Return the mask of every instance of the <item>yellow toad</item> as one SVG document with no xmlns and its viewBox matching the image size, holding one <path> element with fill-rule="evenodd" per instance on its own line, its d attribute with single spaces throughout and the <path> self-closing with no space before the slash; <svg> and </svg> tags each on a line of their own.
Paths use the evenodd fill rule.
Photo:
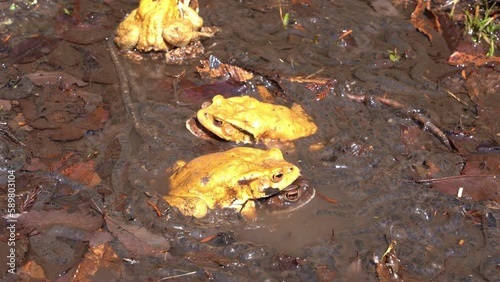
<svg viewBox="0 0 500 282">
<path fill-rule="evenodd" d="M 196 40 L 201 36 L 212 36 L 198 31 L 203 26 L 203 19 L 192 9 L 178 0 L 141 0 L 138 8 L 132 11 L 118 27 L 116 31 L 115 43 L 123 50 L 130 50 L 136 48 L 141 51 L 166 51 L 172 48 L 172 46 L 180 47 L 185 46 L 191 42 Z"/>
<path fill-rule="evenodd" d="M 290 109 L 284 106 L 261 102 L 254 98 L 248 96 L 225 98 L 220 95 L 213 97 L 213 103 L 205 103 L 197 113 L 196 117 L 199 123 L 206 129 L 223 139 L 240 143 L 246 143 L 261 142 L 267 144 L 272 141 L 289 141 L 314 134 L 318 127 L 312 122 L 307 114 L 299 104 L 294 104 Z"/>
<path fill-rule="evenodd" d="M 198 157 L 187 163 L 179 160 L 174 167 L 173 173 L 170 177 L 170 191 L 164 198 L 170 205 L 176 207 L 185 215 L 200 218 L 204 217 L 209 209 L 222 208 L 230 208 L 238 210 L 246 218 L 255 218 L 255 200 L 271 196 L 277 194 L 295 181 L 300 175 L 299 168 L 283 159 L 283 155 L 279 149 L 264 150 L 245 147 L 238 147 L 224 152 L 220 152 Z"/>
</svg>

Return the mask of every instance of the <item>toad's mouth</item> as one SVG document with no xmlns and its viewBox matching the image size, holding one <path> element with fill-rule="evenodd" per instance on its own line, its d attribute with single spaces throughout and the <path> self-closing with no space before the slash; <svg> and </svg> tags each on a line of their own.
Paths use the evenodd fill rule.
<svg viewBox="0 0 500 282">
<path fill-rule="evenodd" d="M 196 116 L 197 115 L 194 115 L 187 120 L 186 121 L 186 127 L 191 133 L 197 137 L 205 140 L 209 140 L 226 141 L 215 134 L 211 131 L 204 127 L 198 120 Z"/>
<path fill-rule="evenodd" d="M 222 140 L 226 140 L 224 136 L 231 136 L 230 139 L 234 138 L 239 139 L 244 143 L 251 143 L 255 142 L 255 138 L 251 133 L 244 129 L 232 124 L 225 122 L 210 114 L 206 113 L 205 112 L 206 118 L 209 122 L 213 123 L 211 128 L 214 130 L 207 129 L 199 119 L 196 114 L 190 118 L 186 122 L 186 127 L 191 133 L 200 138 L 208 140 L 213 139 L 220 141 Z"/>
<path fill-rule="evenodd" d="M 282 213 L 292 211 L 297 209 L 305 205 L 311 201 L 315 195 L 315 189 L 309 186 L 309 184 L 301 177 L 300 177 L 284 189 L 279 193 L 256 201 L 256 205 L 259 209 L 263 209 L 269 212 L 274 213 Z"/>
</svg>

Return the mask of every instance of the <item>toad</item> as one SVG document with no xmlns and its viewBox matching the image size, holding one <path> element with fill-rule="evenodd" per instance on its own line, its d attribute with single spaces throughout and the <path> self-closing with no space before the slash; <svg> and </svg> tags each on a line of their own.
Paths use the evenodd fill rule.
<svg viewBox="0 0 500 282">
<path fill-rule="evenodd" d="M 268 144 L 273 141 L 289 141 L 314 134 L 318 128 L 311 120 L 311 119 L 300 105 L 295 103 L 289 108 L 284 106 L 261 102 L 251 96 L 231 97 L 226 99 L 220 95 L 216 95 L 213 99 L 213 103 L 204 103 L 196 115 L 196 119 L 203 128 L 223 139 L 240 143 L 260 143 Z M 186 124 L 188 128 L 193 134 L 198 135 L 192 128 L 192 124 L 189 120 Z"/>
<path fill-rule="evenodd" d="M 314 198 L 315 194 L 315 189 L 309 186 L 309 184 L 301 177 L 300 177 L 290 185 L 284 189 L 276 195 L 269 197 L 261 199 L 256 203 L 259 209 L 263 209 L 271 213 L 279 213 L 290 212 L 300 208 L 310 202 Z"/>
<path fill-rule="evenodd" d="M 213 33 L 205 33 L 199 31 L 203 24 L 203 20 L 197 13 L 197 12 L 182 2 L 177 0 L 141 0 L 137 9 L 133 10 L 117 28 L 114 42 L 123 50 L 130 50 L 135 48 L 141 51 L 167 51 L 174 47 L 183 47 L 203 36 L 213 36 Z"/>
<path fill-rule="evenodd" d="M 271 196 L 277 194 L 295 181 L 301 175 L 298 167 L 284 160 L 282 153 L 278 148 L 266 150 L 244 147 L 238 147 L 230 150 L 206 155 L 196 158 L 189 162 L 179 161 L 174 165 L 173 172 L 169 179 L 170 185 L 170 191 L 164 198 L 170 205 L 179 209 L 182 214 L 199 218 L 205 217 L 209 209 L 224 208 L 236 209 L 247 219 L 255 218 L 255 200 Z"/>
</svg>

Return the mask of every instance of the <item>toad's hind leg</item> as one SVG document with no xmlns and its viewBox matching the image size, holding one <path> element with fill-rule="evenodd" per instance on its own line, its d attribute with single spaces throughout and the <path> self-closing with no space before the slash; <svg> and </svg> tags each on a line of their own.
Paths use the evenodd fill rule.
<svg viewBox="0 0 500 282">
<path fill-rule="evenodd" d="M 166 201 L 172 206 L 177 208 L 183 215 L 188 216 L 193 216 L 197 218 L 201 218 L 205 216 L 208 211 L 208 207 L 206 203 L 202 199 L 191 197 L 182 197 L 167 195 L 162 198 Z"/>
<path fill-rule="evenodd" d="M 116 34 L 114 41 L 118 47 L 122 50 L 132 50 L 138 43 L 141 31 L 140 28 L 141 24 L 135 21 L 136 10 L 135 10 L 117 27 Z"/>
</svg>

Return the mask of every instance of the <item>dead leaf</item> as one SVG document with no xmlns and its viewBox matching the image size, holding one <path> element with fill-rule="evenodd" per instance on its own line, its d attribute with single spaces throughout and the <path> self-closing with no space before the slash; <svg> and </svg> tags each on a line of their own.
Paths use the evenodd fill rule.
<svg viewBox="0 0 500 282">
<path fill-rule="evenodd" d="M 110 280 L 120 281 L 123 264 L 121 260 L 110 245 L 109 242 L 90 248 L 86 253 L 83 259 L 79 264 L 76 272 L 73 278 L 73 281 L 97 281 L 106 279 Z M 106 275 L 106 277 L 101 277 L 99 276 Z M 111 274 L 111 277 L 107 276 Z"/>
<path fill-rule="evenodd" d="M 43 56 L 47 55 L 55 49 L 59 43 L 60 39 L 53 37 L 49 37 L 38 35 L 36 36 L 30 37 L 13 47 L 9 55 L 9 60 L 13 63 L 22 64 L 32 62 Z"/>
<path fill-rule="evenodd" d="M 85 45 L 96 43 L 104 40 L 110 35 L 110 30 L 106 28 L 101 25 L 93 24 L 95 25 L 85 24 L 78 25 L 74 25 L 69 27 L 67 31 L 62 34 L 62 38 L 67 41 L 78 44 Z"/>
<path fill-rule="evenodd" d="M 40 71 L 35 73 L 24 75 L 27 77 L 37 86 L 41 86 L 49 84 L 59 85 L 63 83 L 70 85 L 74 84 L 80 87 L 88 85 L 88 83 L 76 78 L 68 73 L 60 71 L 50 72 Z"/>
<path fill-rule="evenodd" d="M 184 255 L 184 259 L 185 259 L 195 264 L 200 266 L 209 268 L 225 266 L 231 265 L 234 262 L 229 258 L 221 255 L 210 251 L 203 251 L 199 252 L 189 252 Z"/>
<path fill-rule="evenodd" d="M 404 281 L 402 276 L 403 266 L 400 260 L 397 255 L 395 250 L 396 242 L 392 241 L 384 254 L 377 263 L 376 270 L 377 274 L 381 282 L 398 281 Z"/>
<path fill-rule="evenodd" d="M 313 5 L 312 0 L 291 0 L 290 3 L 292 4 L 303 5 L 309 7 Z"/>
<path fill-rule="evenodd" d="M 103 54 L 96 51 L 92 52 L 88 51 L 83 54 L 83 65 L 84 63 L 83 71 L 83 75 L 82 79 L 87 82 L 91 82 L 105 84 L 110 84 L 115 82 L 115 74 L 114 70 L 113 65 L 110 60 L 109 56 Z"/>
<path fill-rule="evenodd" d="M 97 130 L 102 129 L 104 123 L 108 120 L 109 116 L 109 112 L 105 110 L 102 106 L 98 106 L 93 112 L 86 116 L 86 118 L 81 122 L 81 126 L 88 130 Z"/>
<path fill-rule="evenodd" d="M 412 12 L 410 20 L 414 27 L 423 33 L 428 36 L 429 40 L 432 41 L 435 30 L 431 22 L 425 16 L 425 12 L 430 10 L 430 1 L 418 0 L 417 4 L 414 11 Z M 438 24 L 438 32 L 439 30 L 439 22 Z"/>
<path fill-rule="evenodd" d="M 457 196 L 459 195 L 459 191 L 461 191 L 461 197 L 470 198 L 475 201 L 492 200 L 500 202 L 500 178 L 493 176 L 480 175 L 474 176 L 463 175 L 457 176 L 425 180 L 421 182 L 428 182 L 432 183 L 432 187 L 437 190 L 450 195 Z"/>
<path fill-rule="evenodd" d="M 45 273 L 42 267 L 32 260 L 29 260 L 18 269 L 16 273 L 19 277 L 20 281 L 27 281 L 40 280 L 44 281 L 46 280 Z"/>
<path fill-rule="evenodd" d="M 424 133 L 418 125 L 410 126 L 406 126 L 402 125 L 400 128 L 400 135 L 402 142 L 406 149 L 411 151 L 416 150 L 424 150 L 430 148 L 432 145 L 432 141 L 428 135 Z"/>
<path fill-rule="evenodd" d="M 98 107 L 91 113 L 83 117 L 65 124 L 63 123 L 50 123 L 44 118 L 38 119 L 30 123 L 31 126 L 38 129 L 51 129 L 53 130 L 48 130 L 41 133 L 42 135 L 46 136 L 55 141 L 69 141 L 81 139 L 89 130 L 99 130 L 103 128 L 105 122 L 109 117 L 109 113 L 102 107 Z"/>
<path fill-rule="evenodd" d="M 296 270 L 306 263 L 306 260 L 296 256 L 292 256 L 283 254 L 277 254 L 272 257 L 270 265 L 271 269 L 280 271 L 287 270 Z"/>
<path fill-rule="evenodd" d="M 242 82 L 252 79 L 254 76 L 254 74 L 239 67 L 233 65 L 222 63 L 219 59 L 212 55 L 211 55 L 208 60 L 201 60 L 202 67 L 196 66 L 198 72 L 202 78 L 207 80 L 216 81 L 222 79 L 227 79 L 231 78 L 234 80 Z"/>
<path fill-rule="evenodd" d="M 32 82 L 26 77 L 22 77 L 21 79 L 9 79 L 7 83 L 2 87 L 0 87 L 0 99 L 7 100 L 13 100 L 22 99 L 27 97 L 31 95 L 31 91 L 33 90 L 34 86 Z"/>
<path fill-rule="evenodd" d="M 500 154 L 471 154 L 468 158 L 462 172 L 463 175 L 500 175 Z"/>
<path fill-rule="evenodd" d="M 62 174 L 73 180 L 86 185 L 92 188 L 100 184 L 102 180 L 99 176 L 95 171 L 96 164 L 95 160 L 90 160 L 86 162 L 73 164 L 65 168 L 61 172 Z"/>
<path fill-rule="evenodd" d="M 28 171 L 32 172 L 39 171 L 45 171 L 50 170 L 49 166 L 44 163 L 39 159 L 41 158 L 32 157 L 26 162 L 22 169 Z"/>
<path fill-rule="evenodd" d="M 247 86 L 243 82 L 237 81 L 233 79 L 227 79 L 229 80 L 220 81 L 212 83 L 199 86 L 191 86 L 182 88 L 178 91 L 180 92 L 179 97 L 180 102 L 189 104 L 190 105 L 194 105 L 197 109 L 201 106 L 203 102 L 210 100 L 216 95 L 221 95 L 226 98 L 241 95 L 247 91 Z"/>
<path fill-rule="evenodd" d="M 494 56 L 488 57 L 484 55 L 472 55 L 456 51 L 450 56 L 448 60 L 448 64 L 453 65 L 459 66 L 469 64 L 474 64 L 475 66 L 479 66 L 491 63 L 496 63 L 500 62 L 500 57 Z"/>
<path fill-rule="evenodd" d="M 337 273 L 334 271 L 329 270 L 325 265 L 320 265 L 316 267 L 315 272 L 318 281 L 323 282 L 332 281 L 337 277 Z"/>
<path fill-rule="evenodd" d="M 55 130 L 51 130 L 46 132 L 46 136 L 50 138 L 55 141 L 68 141 L 77 140 L 83 137 L 85 134 L 87 130 L 82 128 L 78 128 L 73 126 L 64 125 L 59 128 Z"/>
<path fill-rule="evenodd" d="M 434 177 L 441 172 L 441 169 L 433 162 L 429 160 L 426 160 L 426 161 L 422 163 L 418 163 L 413 165 L 413 168 L 417 173 L 420 178 L 430 178 Z"/>
<path fill-rule="evenodd" d="M 102 105 L 103 98 L 102 95 L 91 92 L 87 92 L 79 88 L 75 90 L 74 94 L 82 98 L 85 103 L 85 108 L 87 111 L 91 111 L 95 110 L 96 107 Z"/>
<path fill-rule="evenodd" d="M 123 245 L 131 254 L 133 256 L 139 257 L 144 256 L 151 256 L 165 258 L 168 254 L 170 248 L 170 244 L 163 235 L 154 234 L 144 227 L 135 225 L 127 224 L 115 218 L 106 217 L 106 225 L 108 229 Z"/>
<path fill-rule="evenodd" d="M 34 210 L 27 213 L 23 213 L 18 219 L 19 226 L 22 226 L 22 232 L 29 233 L 36 229 L 36 230 L 41 231 L 55 225 L 62 225 L 79 229 L 90 232 L 94 232 L 101 227 L 103 222 L 101 217 L 83 213 L 82 212 L 70 213 L 64 210 L 52 210 L 48 211 L 40 210 Z"/>
<path fill-rule="evenodd" d="M 10 111 L 10 110 L 12 106 L 12 101 L 8 100 L 0 100 L 0 110 L 9 111 Z"/>
</svg>

